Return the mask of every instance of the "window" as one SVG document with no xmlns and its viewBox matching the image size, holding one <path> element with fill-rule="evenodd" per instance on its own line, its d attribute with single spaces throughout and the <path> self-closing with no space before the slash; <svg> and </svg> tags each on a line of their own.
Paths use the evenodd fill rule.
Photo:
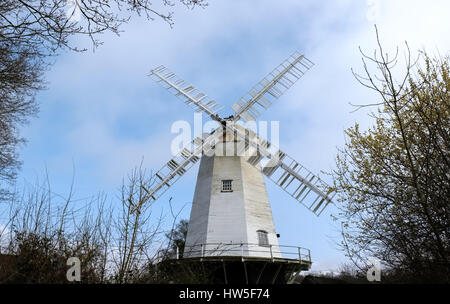
<svg viewBox="0 0 450 304">
<path fill-rule="evenodd" d="M 234 191 L 232 189 L 232 180 L 222 180 L 222 192 L 230 192 Z"/>
<path fill-rule="evenodd" d="M 258 242 L 259 246 L 267 246 L 269 245 L 268 238 L 268 234 L 267 232 L 262 230 L 258 230 L 257 232 L 258 236 Z"/>
</svg>

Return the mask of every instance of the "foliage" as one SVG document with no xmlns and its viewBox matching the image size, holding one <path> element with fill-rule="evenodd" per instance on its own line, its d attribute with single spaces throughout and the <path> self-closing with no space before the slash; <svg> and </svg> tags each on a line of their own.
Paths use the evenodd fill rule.
<svg viewBox="0 0 450 304">
<path fill-rule="evenodd" d="M 342 222 L 343 248 L 355 264 L 362 269 L 368 257 L 377 257 L 392 275 L 407 281 L 418 282 L 450 282 L 450 204 L 450 104 L 449 100 L 450 82 L 449 57 L 431 59 L 425 52 L 420 52 L 417 62 L 412 62 L 408 47 L 406 58 L 406 68 L 400 81 L 395 80 L 393 71 L 397 63 L 397 55 L 392 60 L 385 54 L 378 39 L 379 53 L 370 58 L 363 53 L 364 77 L 355 73 L 356 78 L 365 86 L 377 92 L 381 98 L 378 110 L 372 114 L 376 124 L 363 132 L 358 124 L 346 130 L 348 141 L 336 158 L 337 169 L 333 173 L 342 211 L 338 217 Z M 378 74 L 370 73 L 367 61 L 376 66 Z"/>
<path fill-rule="evenodd" d="M 101 273 L 98 266 L 101 262 L 102 257 L 101 252 L 98 247 L 86 247 L 81 243 L 70 244 L 68 240 L 59 238 L 59 242 L 55 242 L 56 237 L 50 237 L 28 232 L 23 231 L 14 233 L 13 247 L 10 253 L 14 258 L 12 263 L 11 272 L 1 279 L 3 283 L 56 283 L 60 284 L 64 283 L 68 283 L 66 276 L 67 269 L 66 262 L 69 257 L 78 257 L 83 265 L 81 275 L 83 283 L 96 283 L 101 282 Z"/>
<path fill-rule="evenodd" d="M 169 232 L 165 235 L 169 242 L 167 253 L 167 257 L 176 257 L 177 253 L 179 258 L 183 257 L 184 248 L 188 229 L 188 221 L 183 219 L 177 223 L 176 227 Z"/>
</svg>

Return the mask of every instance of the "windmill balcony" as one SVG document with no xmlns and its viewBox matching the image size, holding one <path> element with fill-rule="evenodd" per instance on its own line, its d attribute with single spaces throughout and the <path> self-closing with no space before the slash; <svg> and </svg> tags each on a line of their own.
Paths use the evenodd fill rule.
<svg viewBox="0 0 450 304">
<path fill-rule="evenodd" d="M 245 260 L 268 259 L 272 261 L 290 261 L 311 264 L 311 259 L 310 250 L 306 248 L 296 246 L 280 245 L 263 245 L 251 243 L 204 243 L 191 246 L 186 246 L 183 253 L 177 248 L 175 253 L 169 258 L 178 260 L 179 259 L 193 258 L 208 259 L 219 259 L 232 257 L 239 258 L 243 261 Z"/>
</svg>

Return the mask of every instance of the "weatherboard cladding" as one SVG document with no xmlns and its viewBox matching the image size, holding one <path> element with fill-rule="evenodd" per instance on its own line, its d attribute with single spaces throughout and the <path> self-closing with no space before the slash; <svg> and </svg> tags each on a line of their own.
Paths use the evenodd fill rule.
<svg viewBox="0 0 450 304">
<path fill-rule="evenodd" d="M 245 157 L 233 156 L 203 156 L 200 165 L 191 213 L 186 244 L 186 252 L 185 257 L 192 256 L 200 256 L 202 253 L 200 244 L 208 243 L 213 245 L 203 246 L 203 255 L 237 255 L 270 257 L 270 247 L 255 245 L 241 247 L 237 244 L 243 243 L 258 244 L 257 230 L 263 230 L 268 232 L 269 244 L 273 245 L 272 250 L 273 256 L 280 256 L 271 210 L 262 173 L 247 162 Z M 232 192 L 222 192 L 222 180 L 232 180 Z M 229 141 L 224 148 L 228 150 L 233 148 Z M 237 246 L 226 246 L 218 244 L 230 244 L 231 242 Z M 215 149 L 222 149 L 220 143 Z M 189 248 L 196 251 L 189 252 Z"/>
</svg>

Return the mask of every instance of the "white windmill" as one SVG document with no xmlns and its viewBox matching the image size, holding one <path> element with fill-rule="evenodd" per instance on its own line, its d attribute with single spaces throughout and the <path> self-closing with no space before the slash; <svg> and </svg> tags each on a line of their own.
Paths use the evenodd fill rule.
<svg viewBox="0 0 450 304">
<path fill-rule="evenodd" d="M 271 282 L 275 282 L 281 271 L 308 269 L 311 264 L 309 251 L 298 247 L 279 246 L 265 186 L 263 174 L 269 178 L 295 199 L 318 216 L 332 200 L 332 190 L 315 175 L 286 154 L 240 124 L 239 121 L 247 122 L 256 120 L 262 110 L 266 109 L 311 68 L 314 64 L 303 55 L 295 52 L 277 67 L 232 106 L 235 114 L 227 118 L 222 118 L 217 114 L 220 107 L 218 103 L 162 66 L 153 69 L 150 74 L 153 79 L 197 111 L 205 114 L 220 123 L 219 127 L 210 133 L 194 139 L 190 146 L 184 147 L 181 152 L 164 165 L 155 175 L 157 182 L 150 187 L 146 188 L 147 196 L 140 204 L 156 200 L 200 159 L 201 159 L 191 212 L 183 260 L 196 261 L 231 261 L 235 258 L 244 263 L 246 282 L 268 282 L 262 279 L 263 271 L 268 272 L 265 264 L 257 265 L 255 275 L 249 274 L 248 263 L 270 262 L 273 269 L 269 276 Z M 223 282 L 229 281 L 230 273 L 224 268 Z M 296 268 L 285 266 L 297 264 Z M 294 257 L 285 256 L 294 253 Z M 135 211 L 141 206 L 134 206 Z"/>
</svg>

